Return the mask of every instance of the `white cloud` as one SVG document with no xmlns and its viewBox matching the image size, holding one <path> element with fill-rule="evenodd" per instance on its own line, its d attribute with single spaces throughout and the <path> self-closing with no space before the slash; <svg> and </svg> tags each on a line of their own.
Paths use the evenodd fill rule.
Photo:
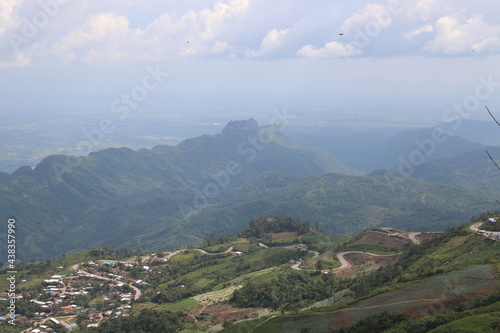
<svg viewBox="0 0 500 333">
<path fill-rule="evenodd" d="M 389 27 L 393 21 L 393 15 L 398 14 L 401 9 L 397 6 L 388 7 L 380 4 L 370 3 L 343 21 L 340 30 L 342 35 L 352 41 L 345 43 L 341 43 L 337 41 L 332 41 L 325 43 L 322 47 L 317 48 L 312 45 L 305 45 L 295 54 L 303 57 L 348 57 L 356 55 L 361 55 L 365 53 L 363 50 L 373 39 L 377 38 L 381 31 Z"/>
<path fill-rule="evenodd" d="M 460 20 L 449 16 L 442 17 L 437 20 L 435 26 L 436 33 L 435 38 L 424 45 L 423 51 L 435 54 L 440 53 L 447 55 L 457 55 L 466 53 L 470 53 L 474 49 L 478 51 L 493 52 L 500 50 L 500 25 L 492 25 L 484 22 L 481 15 L 475 15 L 462 23 Z"/>
<path fill-rule="evenodd" d="M 22 52 L 20 52 L 15 55 L 14 59 L 6 61 L 4 61 L 0 60 L 0 68 L 13 67 L 25 67 L 30 65 L 31 64 L 31 60 L 25 56 Z"/>
<path fill-rule="evenodd" d="M 348 57 L 354 55 L 358 55 L 363 53 L 360 49 L 356 47 L 351 43 L 344 45 L 341 43 L 334 41 L 326 43 L 322 48 L 316 48 L 311 45 L 306 45 L 299 50 L 296 54 L 302 57 L 312 57 L 316 58 L 321 57 Z"/>
<path fill-rule="evenodd" d="M 414 6 L 412 6 L 411 10 L 411 14 L 413 15 L 417 15 L 422 19 L 427 20 L 429 19 L 431 14 L 436 11 L 440 3 L 436 0 L 417 0 Z"/>
<path fill-rule="evenodd" d="M 418 35 L 419 35 L 424 32 L 432 32 L 434 29 L 432 25 L 430 24 L 428 24 L 424 26 L 415 30 L 404 34 L 404 38 L 407 39 L 411 39 Z"/>
<path fill-rule="evenodd" d="M 393 15 L 387 7 L 380 4 L 372 3 L 367 5 L 362 9 L 344 21 L 341 27 L 341 31 L 344 33 L 348 33 L 357 27 L 364 27 L 369 24 L 378 24 L 382 28 L 387 28 L 392 22 L 392 17 Z"/>
<path fill-rule="evenodd" d="M 491 14 L 486 0 L 478 0 L 472 4 L 463 0 L 379 0 L 375 3 L 365 2 L 355 2 L 332 5 L 331 1 L 321 0 L 306 4 L 299 0 L 278 0 L 274 2 L 258 0 L 214 0 L 208 1 L 190 0 L 165 2 L 161 0 L 109 0 L 102 2 L 69 2 L 60 8 L 60 14 L 56 16 L 35 36 L 20 48 L 24 57 L 34 63 L 56 61 L 65 63 L 90 62 L 109 62 L 131 60 L 155 61 L 210 57 L 290 58 L 295 56 L 306 57 L 338 57 L 348 55 L 385 56 L 402 45 L 411 47 L 411 53 L 419 49 L 431 54 L 461 54 L 471 49 L 493 52 L 498 49 L 498 19 Z M 5 63 L 14 62 L 15 55 L 7 37 L 13 34 L 22 35 L 23 23 L 42 10 L 37 1 L 19 0 L 0 0 L 0 47 L 0 59 Z M 468 15 L 471 20 L 458 19 L 459 15 Z M 485 18 L 471 15 L 478 12 L 483 13 Z M 361 35 L 369 36 L 364 44 Z M 339 33 L 345 33 L 341 38 L 334 37 Z M 406 50 L 397 49 L 399 56 Z M 372 46 L 366 47 L 373 40 Z"/>
<path fill-rule="evenodd" d="M 103 13 L 94 15 L 83 25 L 71 31 L 54 45 L 54 54 L 63 58 L 67 61 L 104 62 L 110 62 L 128 59 L 143 59 L 158 60 L 175 57 L 183 57 L 206 53 L 220 54 L 230 50 L 230 46 L 227 42 L 217 39 L 218 34 L 227 18 L 235 16 L 245 10 L 250 4 L 249 0 L 218 1 L 212 8 L 198 11 L 190 10 L 178 18 L 174 14 L 164 13 L 160 15 L 143 29 L 132 29 L 127 17 L 113 13 Z"/>
<path fill-rule="evenodd" d="M 16 6 L 18 6 L 21 2 L 21 0 L 0 0 L 0 36 L 3 36 L 8 28 L 17 23 L 17 19 L 13 15 L 14 10 Z"/>
<path fill-rule="evenodd" d="M 203 41 L 209 41 L 215 38 L 217 31 L 222 27 L 224 20 L 232 16 L 236 16 L 249 7 L 250 0 L 233 0 L 228 3 L 222 2 L 218 2 L 213 9 L 204 9 L 198 13 L 190 12 L 189 15 L 193 18 L 191 19 L 204 27 L 204 29 L 200 32 L 200 36 Z"/>
<path fill-rule="evenodd" d="M 249 51 L 248 54 L 249 56 L 254 57 L 267 56 L 281 47 L 282 47 L 285 42 L 286 37 L 289 35 L 290 29 L 283 29 L 281 30 L 277 29 L 273 29 L 267 33 L 267 34 L 263 39 L 260 46 L 260 49 L 256 51 L 254 50 Z"/>
<path fill-rule="evenodd" d="M 54 46 L 54 53 L 62 57 L 67 61 L 76 58 L 80 52 L 80 57 L 86 62 L 93 62 L 97 61 L 108 62 L 116 61 L 122 59 L 124 50 L 123 46 L 134 35 L 134 31 L 129 28 L 129 22 L 125 16 L 117 16 L 112 13 L 105 13 L 93 16 L 82 28 L 73 31 L 57 42 Z"/>
</svg>

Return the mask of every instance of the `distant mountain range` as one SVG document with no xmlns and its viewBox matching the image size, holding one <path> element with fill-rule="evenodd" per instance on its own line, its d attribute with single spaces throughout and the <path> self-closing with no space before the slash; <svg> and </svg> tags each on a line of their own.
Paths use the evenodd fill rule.
<svg viewBox="0 0 500 333">
<path fill-rule="evenodd" d="M 487 154 L 487 150 L 493 159 L 500 165 L 500 147 L 485 147 L 485 148 L 464 153 L 453 157 L 438 159 L 425 163 L 415 170 L 412 176 L 429 182 L 438 182 L 450 185 L 457 186 L 466 187 L 484 191 L 486 190 L 498 194 L 500 191 L 500 171 L 490 159 Z"/>
<path fill-rule="evenodd" d="M 175 146 L 161 146 L 135 151 L 126 148 L 101 150 L 86 157 L 48 156 L 34 168 L 22 167 L 12 174 L 0 173 L 0 210 L 5 219 L 13 215 L 17 220 L 18 256 L 23 259 L 52 257 L 71 250 L 103 246 L 119 247 L 125 245 L 133 247 L 172 248 L 198 242 L 211 233 L 236 232 L 258 215 L 289 215 L 321 224 L 326 231 L 338 233 L 359 232 L 368 226 L 385 225 L 417 230 L 439 230 L 468 220 L 472 215 L 494 207 L 494 197 L 473 189 L 464 189 L 407 178 L 391 186 L 383 174 L 362 177 L 360 172 L 346 165 L 324 150 L 302 148 L 280 133 L 279 128 L 273 125 L 260 127 L 254 119 L 230 122 L 219 135 L 206 135 L 185 141 Z M 6 248 L 5 240 L 1 239 L 0 246 Z M 450 138 L 449 144 L 456 142 Z"/>
<path fill-rule="evenodd" d="M 313 148 L 314 147 L 323 149 L 340 159 L 344 163 L 352 168 L 366 172 L 370 172 L 381 169 L 387 169 L 399 165 L 402 159 L 409 159 L 412 152 L 421 150 L 427 160 L 452 157 L 468 151 L 476 150 L 485 147 L 481 143 L 469 141 L 451 132 L 440 128 L 430 128 L 411 130 L 407 130 L 388 136 L 381 133 L 365 133 L 348 136 L 340 136 L 320 137 L 309 135 L 296 135 L 292 136 L 295 142 L 305 147 Z M 434 143 L 433 136 L 439 135 L 440 140 Z"/>
</svg>

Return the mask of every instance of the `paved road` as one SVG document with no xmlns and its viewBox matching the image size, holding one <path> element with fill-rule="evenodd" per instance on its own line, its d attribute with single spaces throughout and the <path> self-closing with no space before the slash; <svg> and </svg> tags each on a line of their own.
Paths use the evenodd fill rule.
<svg viewBox="0 0 500 333">
<path fill-rule="evenodd" d="M 79 264 L 73 266 L 73 269 L 78 270 L 84 273 L 85 276 L 93 278 L 98 279 L 116 282 L 115 279 L 102 276 L 90 273 L 81 269 L 81 267 L 79 270 Z M 134 300 L 136 300 L 140 298 L 141 294 L 141 290 L 136 287 L 131 283 L 129 284 L 128 284 L 135 292 L 134 296 Z"/>
<path fill-rule="evenodd" d="M 239 244 L 237 244 L 235 245 L 230 247 L 226 250 L 222 252 L 212 253 L 206 251 L 201 249 L 193 249 L 200 252 L 205 255 L 216 255 L 225 254 L 229 253 L 233 251 L 235 246 Z"/>
<path fill-rule="evenodd" d="M 400 255 L 400 253 L 385 255 L 380 255 L 367 252 L 355 251 L 348 251 L 346 252 L 342 252 L 337 254 L 337 256 L 340 262 L 341 262 L 341 266 L 337 268 L 329 270 L 330 271 L 334 271 L 343 269 L 349 267 L 350 265 L 349 261 L 345 259 L 345 255 L 352 254 L 363 254 L 372 256 L 377 257 L 388 257 Z M 310 269 L 302 269 L 298 266 L 302 263 L 297 263 L 293 265 L 292 264 L 292 269 L 299 270 L 310 271 L 314 271 L 316 270 Z"/>
<path fill-rule="evenodd" d="M 337 256 L 341 263 L 341 266 L 330 271 L 334 271 L 342 269 L 350 266 L 350 263 L 345 259 L 345 255 L 352 254 L 363 254 L 375 257 L 388 257 L 397 256 L 401 254 L 401 253 L 392 254 L 386 255 L 380 255 L 367 252 L 357 251 L 349 251 L 345 252 L 342 252 L 337 254 Z"/>
<path fill-rule="evenodd" d="M 478 232 L 482 229 L 478 228 L 485 222 L 478 222 L 480 223 L 475 223 L 470 226 L 470 229 L 476 232 Z M 500 235 L 500 232 L 487 231 L 484 233 L 487 233 L 489 235 Z M 500 223 L 500 222 L 496 222 L 499 223 Z"/>
<path fill-rule="evenodd" d="M 478 222 L 480 223 L 475 223 L 470 226 L 470 229 L 476 232 L 478 232 L 480 230 L 479 227 L 480 226 L 484 223 L 482 222 Z"/>
<path fill-rule="evenodd" d="M 414 243 L 418 245 L 419 243 L 420 245 L 420 240 L 419 240 L 415 237 L 421 234 L 421 232 L 410 232 L 408 235 L 409 239 Z"/>
<path fill-rule="evenodd" d="M 134 296 L 134 300 L 136 300 L 140 298 L 141 294 L 141 290 L 134 286 L 135 285 L 129 284 L 129 285 L 133 290 L 134 288 L 135 293 Z"/>
</svg>

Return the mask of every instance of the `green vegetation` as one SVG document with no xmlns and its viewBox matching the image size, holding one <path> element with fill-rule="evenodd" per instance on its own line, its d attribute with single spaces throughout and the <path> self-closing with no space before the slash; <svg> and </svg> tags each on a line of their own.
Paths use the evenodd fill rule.
<svg viewBox="0 0 500 333">
<path fill-rule="evenodd" d="M 237 153 L 239 145 L 258 134 L 258 125 L 252 120 L 241 127 L 232 123 L 222 134 L 186 140 L 174 147 L 163 146 L 135 151 L 125 148 L 113 148 L 93 153 L 86 157 L 50 156 L 41 161 L 35 169 L 22 168 L 12 174 L 0 173 L 0 209 L 6 216 L 17 215 L 16 231 L 19 236 L 17 256 L 19 260 L 43 259 L 57 256 L 65 252 L 103 246 L 157 249 L 173 249 L 203 242 L 212 234 L 216 237 L 224 232 L 235 234 L 243 229 L 247 221 L 260 215 L 272 218 L 276 216 L 293 216 L 303 230 L 295 229 L 299 233 L 309 232 L 306 225 L 297 221 L 311 221 L 312 226 L 337 235 L 357 233 L 369 227 L 388 225 L 398 229 L 439 230 L 461 223 L 464 216 L 471 216 L 495 207 L 495 196 L 481 191 L 425 182 L 407 177 L 395 183 L 387 180 L 385 173 L 375 173 L 369 176 L 350 176 L 345 174 L 357 174 L 331 157 L 298 147 L 282 136 L 267 145 L 259 154 L 259 160 L 249 162 L 245 156 Z M 205 196 L 203 192 L 208 183 L 216 195 Z M 294 241 L 286 238 L 275 240 L 279 243 Z M 5 240 L 0 240 L 0 246 L 5 246 Z M 339 174 L 326 172 L 344 172 Z"/>
<path fill-rule="evenodd" d="M 355 299 L 314 309 L 314 313 L 298 313 L 297 309 L 302 308 L 314 300 L 314 287 L 328 277 L 311 274 L 303 274 L 300 279 L 295 278 L 292 290 L 288 291 L 287 275 L 283 274 L 265 283 L 254 284 L 250 282 L 233 294 L 233 302 L 241 306 L 254 306 L 260 301 L 279 310 L 289 311 L 294 314 L 270 319 L 266 322 L 259 321 L 245 322 L 228 329 L 223 332 L 280 332 L 284 330 L 288 332 L 330 332 L 332 327 L 325 324 L 346 326 L 349 322 L 354 325 L 337 332 L 389 332 L 393 333 L 414 332 L 425 332 L 446 324 L 439 332 L 455 332 L 454 328 L 461 325 L 460 319 L 478 316 L 475 320 L 485 319 L 483 324 L 477 326 L 478 332 L 496 332 L 499 326 L 498 313 L 500 308 L 499 295 L 494 294 L 500 285 L 494 274 L 498 274 L 500 262 L 498 242 L 489 241 L 471 232 L 468 225 L 451 229 L 440 235 L 425 240 L 422 245 L 409 244 L 402 249 L 403 253 L 395 264 L 383 267 L 370 274 L 345 280 L 338 280 L 336 290 L 351 290 Z M 430 311 L 438 314 L 446 310 L 452 312 L 410 321 L 404 314 Z M 482 295 L 486 290 L 493 296 L 477 301 L 476 295 Z M 302 303 L 290 301 L 296 292 L 303 294 L 300 298 Z M 324 298 L 332 295 L 332 291 L 324 287 Z M 349 239 L 345 244 L 353 243 L 357 238 Z M 296 276 L 296 272 L 290 272 L 291 277 Z M 464 333 L 468 326 L 462 325 Z"/>
<path fill-rule="evenodd" d="M 259 217 L 250 221 L 248 228 L 240 232 L 239 237 L 252 238 L 265 239 L 269 238 L 269 234 L 273 233 L 288 232 L 297 232 L 300 236 L 311 231 L 310 222 L 301 223 L 297 221 L 290 217 L 278 217 L 271 219 L 261 215 Z"/>
<path fill-rule="evenodd" d="M 111 273 L 146 281 L 148 285 L 140 286 L 141 296 L 132 302 L 126 316 L 108 317 L 98 329 L 86 328 L 87 310 L 98 312 L 113 310 L 120 299 L 110 284 L 85 280 L 71 282 L 73 287 L 92 285 L 87 294 L 79 296 L 76 302 L 83 310 L 70 310 L 66 322 L 79 324 L 74 333 L 140 331 L 149 332 L 175 332 L 195 330 L 202 332 L 218 327 L 225 332 L 343 332 L 377 332 L 396 333 L 456 330 L 470 328 L 463 322 L 470 320 L 481 333 L 498 329 L 498 314 L 500 310 L 500 295 L 494 293 L 499 289 L 500 262 L 498 242 L 487 240 L 471 231 L 469 225 L 453 228 L 422 241 L 422 245 L 416 245 L 403 237 L 394 237 L 368 232 L 348 237 L 331 237 L 314 227 L 307 226 L 309 231 L 301 235 L 294 229 L 303 225 L 290 218 L 277 217 L 273 219 L 260 217 L 251 221 L 247 232 L 252 231 L 248 239 L 226 235 L 208 238 L 206 247 L 223 251 L 233 246 L 245 253 L 241 255 L 227 253 L 212 255 L 191 248 L 170 256 L 160 252 L 155 256 L 145 252 L 126 249 L 99 248 L 65 255 L 56 260 L 20 265 L 17 277 L 29 280 L 19 285 L 18 291 L 26 297 L 18 301 L 20 328 L 27 328 L 37 312 L 50 312 L 56 318 L 63 317 L 60 309 L 42 309 L 39 305 L 28 301 L 33 294 L 40 300 L 48 300 L 52 297 L 44 293 L 42 281 L 51 275 L 62 272 L 74 272 L 73 265 L 86 262 L 81 268 L 99 274 Z M 359 260 L 350 259 L 352 266 L 336 275 L 319 271 L 339 266 L 336 253 L 359 247 L 367 246 L 387 252 L 394 244 L 402 254 L 384 263 L 374 264 L 371 270 L 366 269 L 366 257 L 357 254 Z M 258 245 L 263 240 L 254 236 L 253 230 L 265 230 L 259 234 L 272 239 L 294 237 L 297 244 L 286 248 L 282 245 L 268 248 Z M 125 292 L 135 292 L 129 285 L 123 285 L 118 290 Z M 301 263 L 302 271 L 293 269 L 290 261 Z M 102 259 L 116 261 L 115 266 L 101 263 Z M 311 252 L 312 248 L 321 250 L 319 254 Z"/>
<path fill-rule="evenodd" d="M 317 301 L 322 300 L 337 291 L 348 288 L 352 285 L 351 281 L 340 281 L 332 274 L 328 275 L 312 274 L 301 271 L 297 271 L 287 270 L 277 277 L 266 281 L 251 281 L 245 284 L 243 288 L 234 292 L 231 301 L 235 306 L 242 307 L 269 307 L 276 310 L 295 311 L 312 304 Z"/>
<path fill-rule="evenodd" d="M 154 333 L 177 332 L 185 326 L 183 322 L 184 316 L 180 313 L 173 313 L 166 311 L 157 311 L 144 309 L 132 317 L 122 317 L 105 321 L 97 330 L 92 332 L 105 333 L 136 332 L 149 332 Z"/>
<path fill-rule="evenodd" d="M 447 333 L 451 332 L 462 333 L 472 332 L 485 333 L 494 333 L 500 331 L 500 312 L 493 312 L 495 313 L 481 314 L 482 315 L 469 316 L 465 318 L 459 319 L 448 324 L 443 325 L 433 330 L 429 331 L 429 333 Z"/>
<path fill-rule="evenodd" d="M 182 311 L 195 309 L 199 307 L 201 307 L 200 306 L 194 298 L 187 298 L 180 301 L 178 302 L 170 305 L 166 307 L 166 309 L 172 312 L 178 312 Z"/>
</svg>

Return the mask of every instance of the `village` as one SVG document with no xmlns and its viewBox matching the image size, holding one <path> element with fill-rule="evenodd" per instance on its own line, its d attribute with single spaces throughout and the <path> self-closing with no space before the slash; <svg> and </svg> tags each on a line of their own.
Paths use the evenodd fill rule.
<svg viewBox="0 0 500 333">
<path fill-rule="evenodd" d="M 16 294 L 16 298 L 31 303 L 36 311 L 33 316 L 23 316 L 18 318 L 29 325 L 22 333 L 60 332 L 62 328 L 70 331 L 79 327 L 99 327 L 105 319 L 130 316 L 135 302 L 140 299 L 142 294 L 154 285 L 155 278 L 164 275 L 174 256 L 187 256 L 186 251 L 192 255 L 196 252 L 209 256 L 227 254 L 235 258 L 246 256 L 245 252 L 234 250 L 240 245 L 231 245 L 225 251 L 210 253 L 201 249 L 184 249 L 168 253 L 163 252 L 139 256 L 133 259 L 121 260 L 91 260 L 76 264 L 58 267 L 57 274 L 31 281 L 22 280 L 19 286 L 21 291 Z M 401 253 L 377 254 L 355 250 L 341 252 L 336 254 L 341 265 L 335 268 L 321 270 L 322 274 L 334 273 L 343 278 L 350 276 L 361 270 L 386 265 L 395 261 Z M 353 246 L 358 242 L 365 244 L 382 241 L 398 249 L 409 241 L 419 245 L 421 240 L 439 233 L 404 232 L 388 228 L 375 228 L 366 230 L 358 241 L 352 242 Z M 487 229 L 494 230 L 498 223 L 496 217 L 471 224 L 470 229 L 485 239 L 500 240 L 500 232 L 483 230 Z M 298 236 L 299 243 L 284 246 L 281 248 L 310 252 L 309 257 L 314 261 L 321 253 L 309 249 Z M 293 270 L 316 271 L 317 267 L 306 266 L 300 267 L 305 262 L 301 259 L 291 259 L 287 260 Z M 215 302 L 208 292 L 195 301 L 204 308 Z M 228 295 L 221 296 L 219 291 L 215 303 L 227 299 Z M 270 248 L 259 242 L 256 247 L 266 250 Z M 232 286 L 226 289 L 229 293 L 242 286 Z M 0 325 L 5 321 L 5 317 L 0 317 Z M 185 288 L 183 284 L 178 284 L 178 288 Z M 353 265 L 357 261 L 364 263 Z"/>
<path fill-rule="evenodd" d="M 32 288 L 27 292 L 16 294 L 16 299 L 28 299 L 33 304 L 38 306 L 39 311 L 34 313 L 35 317 L 30 320 L 30 328 L 23 331 L 23 333 L 39 333 L 50 332 L 60 325 L 69 330 L 77 327 L 76 320 L 84 323 L 86 327 L 98 327 L 103 319 L 129 315 L 133 301 L 138 299 L 141 295 L 141 288 L 147 287 L 148 282 L 130 277 L 138 273 L 147 274 L 152 268 L 138 263 L 121 261 L 90 261 L 72 266 L 73 272 L 66 275 L 54 275 L 42 281 L 40 285 Z M 169 259 L 161 259 L 161 262 L 165 262 Z M 155 257 L 154 253 L 148 257 Z M 27 281 L 23 280 L 21 285 Z"/>
<path fill-rule="evenodd" d="M 481 227 L 485 228 L 485 224 L 488 226 L 495 226 L 500 225 L 498 221 L 500 219 L 491 217 L 485 222 L 481 222 L 475 223 L 471 225 L 471 229 L 483 237 L 490 240 L 494 240 L 496 241 L 500 240 L 500 231 L 491 231 L 480 229 Z"/>
</svg>

